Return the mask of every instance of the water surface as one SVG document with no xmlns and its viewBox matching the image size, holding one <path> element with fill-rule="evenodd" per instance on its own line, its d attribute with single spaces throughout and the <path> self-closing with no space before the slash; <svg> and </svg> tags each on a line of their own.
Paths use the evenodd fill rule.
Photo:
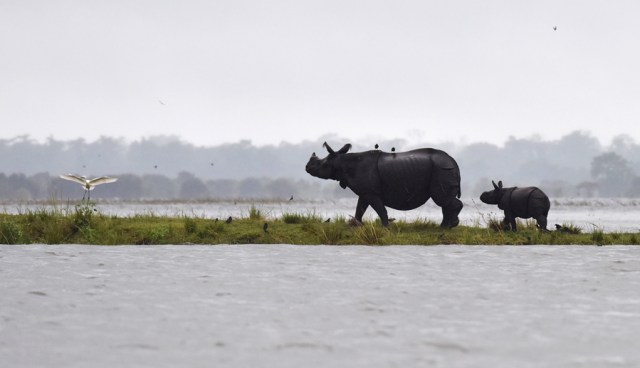
<svg viewBox="0 0 640 368">
<path fill-rule="evenodd" d="M 138 366 L 161 367 L 604 367 L 640 367 L 640 246 L 393 246 L 389 247 L 264 245 L 224 246 L 162 246 L 4 245 L 0 249 L 0 359 L 6 367 L 90 367 Z"/>
</svg>

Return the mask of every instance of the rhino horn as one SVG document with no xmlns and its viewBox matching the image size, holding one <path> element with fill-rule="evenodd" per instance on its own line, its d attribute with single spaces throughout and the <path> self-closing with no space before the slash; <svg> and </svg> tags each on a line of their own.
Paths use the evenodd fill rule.
<svg viewBox="0 0 640 368">
<path fill-rule="evenodd" d="M 313 152 L 311 156 L 312 159 L 316 158 L 315 159 L 319 158 L 317 157 L 315 152 Z"/>
<path fill-rule="evenodd" d="M 328 142 L 324 142 L 323 145 L 323 147 L 327 149 L 327 150 L 330 154 L 334 154 L 335 153 L 333 149 L 326 143 Z"/>
<path fill-rule="evenodd" d="M 348 152 L 351 149 L 352 145 L 350 144 L 346 144 L 337 152 L 343 154 Z"/>
</svg>

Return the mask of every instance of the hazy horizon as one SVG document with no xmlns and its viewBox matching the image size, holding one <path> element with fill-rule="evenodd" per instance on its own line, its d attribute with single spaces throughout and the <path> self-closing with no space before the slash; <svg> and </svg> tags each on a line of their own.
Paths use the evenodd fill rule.
<svg viewBox="0 0 640 368">
<path fill-rule="evenodd" d="M 216 143 L 206 144 L 200 144 L 188 140 L 176 134 L 151 134 L 146 136 L 134 137 L 103 135 L 94 138 L 78 137 L 65 139 L 52 136 L 41 137 L 28 134 L 21 134 L 9 137 L 0 135 L 0 140 L 17 142 L 22 140 L 26 140 L 41 144 L 45 144 L 51 140 L 59 142 L 72 142 L 81 140 L 89 144 L 96 143 L 104 139 L 120 141 L 127 144 L 146 141 L 170 143 L 179 142 L 197 147 L 208 148 L 246 143 L 256 148 L 275 147 L 282 145 L 299 145 L 307 143 L 326 141 L 332 145 L 353 144 L 357 147 L 364 147 L 381 142 L 401 142 L 406 143 L 405 149 L 410 149 L 427 144 L 431 147 L 449 147 L 462 148 L 476 144 L 486 144 L 502 148 L 511 141 L 525 141 L 547 143 L 558 142 L 573 134 L 578 134 L 596 139 L 601 146 L 606 147 L 611 146 L 616 139 L 631 139 L 631 143 L 640 144 L 640 140 L 627 133 L 615 135 L 606 140 L 594 135 L 591 131 L 576 130 L 556 137 L 545 138 L 537 134 L 531 134 L 527 136 L 510 135 L 500 142 L 492 142 L 480 140 L 451 140 L 431 141 L 426 137 L 418 138 L 404 137 L 377 137 L 371 136 L 358 139 L 352 139 L 333 133 L 329 133 L 313 138 L 294 140 L 284 140 L 260 143 L 248 138 L 244 138 Z"/>
<path fill-rule="evenodd" d="M 257 145 L 300 142 L 331 134 L 353 141 L 371 141 L 394 138 L 410 141 L 503 144 L 509 137 L 554 140 L 575 130 L 588 131 L 605 144 L 621 133 L 639 141 L 640 93 L 640 52 L 633 46 L 640 31 L 640 3 L 631 1 L 541 1 L 530 3 L 502 1 L 410 1 L 399 3 L 377 0 L 364 3 L 355 1 L 183 1 L 144 0 L 101 2 L 30 0 L 0 3 L 0 45 L 4 52 L 0 64 L 0 120 L 4 123 L 0 137 L 9 138 L 26 134 L 38 140 L 98 139 L 101 135 L 132 140 L 161 135 L 174 136 L 193 144 L 205 146 L 248 140 Z"/>
</svg>

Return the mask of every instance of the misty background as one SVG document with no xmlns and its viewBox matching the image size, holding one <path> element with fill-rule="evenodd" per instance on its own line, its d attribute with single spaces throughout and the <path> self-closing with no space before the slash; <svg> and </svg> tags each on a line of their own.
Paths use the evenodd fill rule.
<svg viewBox="0 0 640 368">
<path fill-rule="evenodd" d="M 509 138 L 502 146 L 486 143 L 458 144 L 450 143 L 432 144 L 427 142 L 411 145 L 402 139 L 365 142 L 351 142 L 337 136 L 325 136 L 313 141 L 258 146 L 246 141 L 209 146 L 197 146 L 173 136 L 158 136 L 132 141 L 123 138 L 103 137 L 92 142 L 82 139 L 63 141 L 50 138 L 43 142 L 24 136 L 0 140 L 0 200 L 80 199 L 84 190 L 77 184 L 60 179 L 59 174 L 73 173 L 90 177 L 109 175 L 119 179 L 116 183 L 98 186 L 91 198 L 132 200 L 143 199 L 262 199 L 287 200 L 293 195 L 295 199 L 318 200 L 355 196 L 350 190 L 342 190 L 336 181 L 313 178 L 305 172 L 304 167 L 312 151 L 323 157 L 328 153 L 321 147 L 324 140 L 336 149 L 347 143 L 353 143 L 352 152 L 370 150 L 377 143 L 383 151 L 390 151 L 393 146 L 398 152 L 421 147 L 431 147 L 445 150 L 457 160 L 461 170 L 463 198 L 477 198 L 482 191 L 492 189 L 491 180 L 502 180 L 505 186 L 539 186 L 551 197 L 640 197 L 640 144 L 627 135 L 616 136 L 607 146 L 587 132 L 575 131 L 556 140 Z"/>
<path fill-rule="evenodd" d="M 303 169 L 312 151 L 324 157 L 323 140 L 337 148 L 350 141 L 356 151 L 372 149 L 376 142 L 385 150 L 433 147 L 445 150 L 457 160 L 461 168 L 463 197 L 476 198 L 481 191 L 491 188 L 491 180 L 502 180 L 508 186 L 538 185 L 552 197 L 638 196 L 638 155 L 640 104 L 640 51 L 637 47 L 639 1 L 584 0 L 519 2 L 500 0 L 405 1 L 371 0 L 271 1 L 249 0 L 128 0 L 124 1 L 26 0 L 0 2 L 0 200 L 80 199 L 82 188 L 57 176 L 67 172 L 92 177 L 111 174 L 120 180 L 97 188 L 93 199 L 191 199 L 222 198 L 323 199 L 354 195 L 333 182 L 312 178 Z"/>
<path fill-rule="evenodd" d="M 1 138 L 7 139 L 25 134 L 43 143 L 49 136 L 61 140 L 98 140 L 102 136 L 124 137 L 130 142 L 157 135 L 177 136 L 198 146 L 211 146 L 248 139 L 259 145 L 305 142 L 331 133 L 358 143 L 399 137 L 416 146 L 429 142 L 486 142 L 502 145 L 512 136 L 557 140 L 576 130 L 589 131 L 608 146 L 615 135 L 626 134 L 640 141 L 640 130 L 634 129 L 640 116 L 640 49 L 635 46 L 640 32 L 640 2 L 631 0 L 446 1 L 422 0 L 322 0 L 318 1 L 260 0 L 117 0 L 107 1 L 49 0 L 0 1 L 0 106 Z M 126 152 L 134 159 L 139 143 Z M 583 167 L 585 158 L 569 166 Z M 122 172 L 119 166 L 107 171 Z"/>
</svg>

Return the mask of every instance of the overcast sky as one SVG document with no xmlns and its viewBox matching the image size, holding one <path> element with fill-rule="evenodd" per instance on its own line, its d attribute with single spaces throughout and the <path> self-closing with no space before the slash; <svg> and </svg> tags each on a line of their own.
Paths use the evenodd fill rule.
<svg viewBox="0 0 640 368">
<path fill-rule="evenodd" d="M 195 144 L 210 145 L 247 139 L 257 144 L 296 142 L 332 134 L 362 143 L 382 137 L 435 142 L 480 142 L 503 143 L 509 136 L 554 139 L 575 130 L 588 131 L 605 142 L 622 133 L 640 141 L 640 1 L 575 0 L 525 1 L 424 0 L 418 1 L 366 1 L 156 0 L 66 1 L 0 0 L 0 139 L 27 134 L 41 141 L 46 138 L 94 140 L 103 135 L 133 139 L 158 135 L 176 135 Z"/>
</svg>

